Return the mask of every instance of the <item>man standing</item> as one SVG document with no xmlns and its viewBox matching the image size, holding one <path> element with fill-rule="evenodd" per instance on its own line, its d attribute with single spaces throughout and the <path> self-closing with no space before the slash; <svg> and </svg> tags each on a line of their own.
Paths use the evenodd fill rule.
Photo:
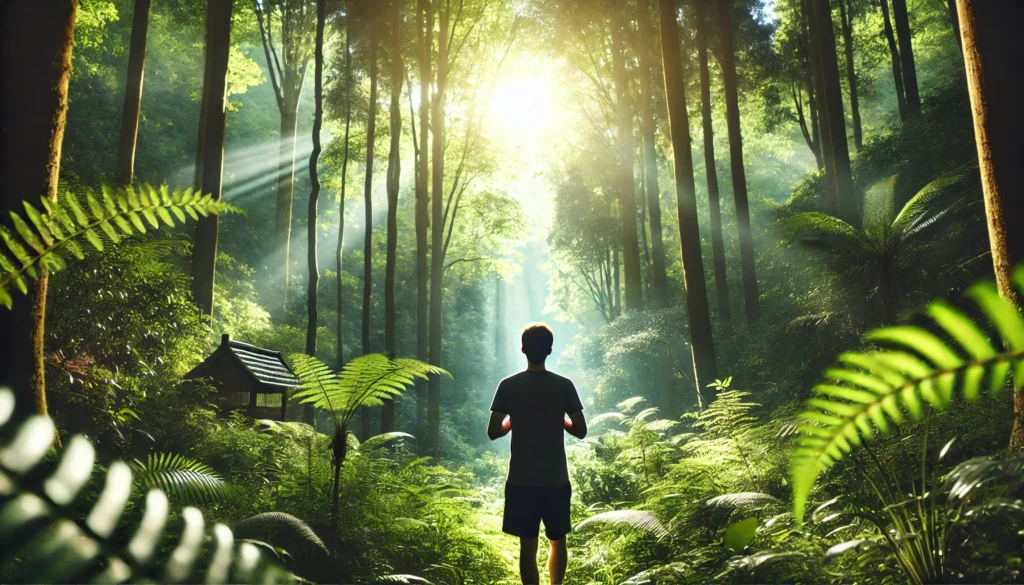
<svg viewBox="0 0 1024 585">
<path fill-rule="evenodd" d="M 512 431 L 511 456 L 505 494 L 503 532 L 519 537 L 521 544 L 520 569 L 523 585 L 539 585 L 539 574 L 536 561 L 539 527 L 542 520 L 551 546 L 548 565 L 551 585 L 561 584 L 565 573 L 567 558 L 565 537 L 571 531 L 570 514 L 571 491 L 564 447 L 563 430 L 581 439 L 588 434 L 582 404 L 571 380 L 545 369 L 546 357 L 552 353 L 553 333 L 545 324 L 534 323 L 525 328 L 522 334 L 522 351 L 528 359 L 527 370 L 501 380 L 493 399 L 487 432 L 492 441 Z"/>
</svg>

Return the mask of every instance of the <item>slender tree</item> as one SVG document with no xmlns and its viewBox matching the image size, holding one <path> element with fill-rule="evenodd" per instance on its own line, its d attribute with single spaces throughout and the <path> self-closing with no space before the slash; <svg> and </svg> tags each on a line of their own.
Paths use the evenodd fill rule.
<svg viewBox="0 0 1024 585">
<path fill-rule="evenodd" d="M 633 135 L 631 96 L 625 64 L 625 18 L 617 1 L 613 0 L 609 3 L 611 14 L 612 56 L 616 98 L 616 107 L 618 159 L 618 189 L 623 245 L 622 249 L 625 284 L 625 301 L 627 310 L 643 308 L 642 283 L 637 226 L 635 194 Z"/>
<path fill-rule="evenodd" d="M 947 0 L 947 8 L 950 19 L 954 37 L 962 54 L 963 51 L 963 45 L 961 35 L 960 24 L 957 9 L 956 0 Z"/>
<path fill-rule="evenodd" d="M 855 148 L 858 153 L 863 149 L 862 127 L 857 89 L 858 84 L 854 61 L 853 24 L 852 6 L 848 0 L 837 0 L 840 8 L 841 24 L 844 41 L 844 47 L 846 71 L 849 90 L 851 114 Z"/>
<path fill-rule="evenodd" d="M 673 152 L 681 251 L 692 360 L 694 365 L 694 382 L 697 389 L 703 390 L 717 378 L 714 348 L 701 252 L 688 117 L 683 70 L 674 0 L 657 0 L 661 47 L 671 140 Z M 670 413 L 676 410 L 674 399 L 664 404 Z"/>
<path fill-rule="evenodd" d="M 130 42 L 128 67 L 118 149 L 117 174 L 119 181 L 125 184 L 131 184 L 134 177 L 134 163 L 143 86 L 144 68 L 149 20 L 150 0 L 135 0 Z"/>
<path fill-rule="evenodd" d="M 444 225 L 443 211 L 444 183 L 445 109 L 447 84 L 449 29 L 451 14 L 449 0 L 444 0 L 438 4 L 437 11 L 439 22 L 435 93 L 433 98 L 432 135 L 431 254 L 429 326 L 429 363 L 441 368 L 442 360 L 442 307 L 443 247 Z M 440 457 L 440 377 L 433 377 L 429 384 L 427 412 L 428 425 L 425 446 L 426 453 L 435 457 Z"/>
<path fill-rule="evenodd" d="M 71 69 L 74 27 L 78 0 L 62 0 L 47 2 L 0 2 L 0 76 L 6 89 L 3 106 L 0 110 L 0 169 L 4 178 L 4 189 L 0 205 L 3 209 L 22 211 L 22 202 L 42 196 L 56 200 L 67 105 L 67 92 Z M 19 303 L 12 310 L 0 309 L 0 328 L 6 341 L 0 356 L 0 385 L 11 388 L 17 398 L 16 407 L 23 414 L 47 414 L 44 366 L 45 311 L 48 276 L 44 270 L 30 292 L 32 303 Z"/>
<path fill-rule="evenodd" d="M 231 16 L 234 0 L 211 0 L 207 8 L 206 53 L 204 83 L 196 164 L 196 188 L 219 200 L 222 196 L 224 149 L 226 117 L 227 76 L 230 45 Z M 202 217 L 197 224 L 193 246 L 191 270 L 192 276 L 192 290 L 195 301 L 204 314 L 212 316 L 219 227 L 219 216 Z"/>
<path fill-rule="evenodd" d="M 797 82 L 792 83 L 791 90 L 797 112 L 799 124 L 806 143 L 815 157 L 817 167 L 820 171 L 824 169 L 823 151 L 814 78 L 816 69 L 815 65 L 815 56 L 811 50 L 811 44 L 808 29 L 808 20 L 805 0 L 793 0 L 799 17 L 803 50 L 803 77 L 802 82 L 806 87 L 807 97 L 805 102 L 810 117 L 804 115 L 804 101 Z"/>
<path fill-rule="evenodd" d="M 337 289 L 336 338 L 336 371 L 340 371 L 345 363 L 344 342 L 343 283 L 343 263 L 345 220 L 345 201 L 347 193 L 347 171 L 350 153 L 350 136 L 352 112 L 352 69 L 351 40 L 352 22 L 350 14 L 350 2 L 345 0 L 345 11 L 344 78 L 345 88 L 345 124 L 339 202 L 339 225 L 336 252 L 336 285 Z"/>
<path fill-rule="evenodd" d="M 730 153 L 730 163 L 740 248 L 741 271 L 744 296 L 745 317 L 749 323 L 755 320 L 759 317 L 759 297 L 754 254 L 753 238 L 750 222 L 748 197 L 744 164 L 737 81 L 736 73 L 731 0 L 717 0 L 719 32 L 721 41 L 721 64 L 726 105 L 726 116 Z"/>
<path fill-rule="evenodd" d="M 373 247 L 372 243 L 373 227 L 372 190 L 378 92 L 378 12 L 376 3 L 367 3 L 367 7 L 369 22 L 367 28 L 369 51 L 369 67 L 370 89 L 367 118 L 366 155 L 366 164 L 364 190 L 364 256 L 361 345 L 363 356 L 372 352 L 371 328 L 372 294 L 372 258 Z M 371 435 L 369 410 L 366 406 L 361 411 L 361 436 L 363 441 Z"/>
<path fill-rule="evenodd" d="M 308 273 L 307 296 L 307 324 L 305 353 L 312 357 L 316 356 L 318 322 L 318 288 L 319 278 L 317 233 L 318 203 L 321 187 L 318 174 L 318 162 L 321 151 L 321 142 L 320 135 L 323 119 L 323 60 L 324 28 L 326 16 L 326 0 L 316 0 L 316 27 L 314 53 L 314 120 L 312 132 L 312 149 L 309 161 L 309 172 L 311 187 L 308 205 L 307 240 L 307 261 Z M 313 404 L 305 404 L 304 409 L 304 419 L 309 425 L 314 423 Z"/>
<path fill-rule="evenodd" d="M 698 0 L 696 4 L 696 37 L 699 65 L 704 153 L 711 228 L 712 249 L 719 321 L 727 327 L 731 321 L 731 315 L 726 270 L 726 263 L 722 230 L 719 189 L 716 166 L 710 90 L 710 80 L 707 53 L 707 34 L 706 11 L 708 0 Z"/>
<path fill-rule="evenodd" d="M 387 214 L 385 286 L 385 350 L 391 357 L 397 357 L 395 287 L 397 243 L 397 214 L 401 167 L 400 150 L 401 128 L 402 124 L 400 102 L 404 72 L 404 66 L 401 56 L 401 41 L 400 37 L 401 17 L 401 0 L 391 0 L 390 55 L 391 68 L 390 133 L 391 138 L 387 174 Z M 396 423 L 395 400 L 384 400 L 382 408 L 382 418 L 381 433 L 394 432 Z"/>
<path fill-rule="evenodd" d="M 902 76 L 907 106 L 908 117 L 913 117 L 920 112 L 921 105 L 918 87 L 915 62 L 912 45 L 912 39 L 906 0 L 892 0 L 892 13 L 898 39 Z"/>
<path fill-rule="evenodd" d="M 1015 292 L 1011 278 L 1011 270 L 1024 261 L 1024 176 L 1020 173 L 1021 147 L 1020 138 L 1024 132 L 1024 116 L 1019 103 L 1022 88 L 1019 67 L 1024 57 L 1024 48 L 1014 27 L 1006 24 L 1021 21 L 1024 16 L 1024 4 L 1013 2 L 1008 3 L 989 0 L 958 0 L 957 4 L 982 182 L 994 271 L 1000 294 L 1020 307 L 1024 307 L 1024 300 Z M 1024 387 L 1014 387 L 1014 421 L 1010 443 L 1013 448 L 1024 446 Z"/>
<path fill-rule="evenodd" d="M 667 299 L 667 283 L 660 200 L 660 190 L 656 149 L 656 125 L 652 105 L 653 98 L 651 58 L 649 44 L 654 38 L 650 17 L 650 6 L 648 0 L 636 0 L 639 35 L 635 38 L 639 65 L 641 126 L 643 139 L 643 166 L 645 174 L 645 191 L 650 222 L 651 258 L 651 296 L 655 303 L 664 304 Z"/>
<path fill-rule="evenodd" d="M 899 113 L 902 121 L 908 120 L 908 111 L 904 85 L 901 60 L 893 28 L 888 5 L 888 0 L 879 0 L 882 15 L 883 29 L 890 55 L 891 65 L 893 75 Z"/>
<path fill-rule="evenodd" d="M 273 311 L 282 316 L 287 306 L 287 293 L 290 266 L 289 261 L 296 150 L 297 113 L 306 71 L 313 47 L 314 25 L 315 15 L 308 0 L 253 0 L 271 82 L 280 115 L 280 145 L 278 159 L 277 191 L 274 234 L 274 250 L 282 269 L 274 273 L 277 279 Z M 273 22 L 275 13 L 280 23 L 280 53 L 273 43 Z"/>
<path fill-rule="evenodd" d="M 424 362 L 429 361 L 429 315 L 428 284 L 430 280 L 430 267 L 428 263 L 429 197 L 428 191 L 430 152 L 430 90 L 432 83 L 432 41 L 434 22 L 433 9 L 429 0 L 417 0 L 417 21 L 419 48 L 419 142 L 416 181 L 415 227 L 416 235 L 416 272 L 417 294 L 416 316 L 417 330 L 417 359 Z M 417 435 L 422 440 L 426 435 L 429 382 L 418 378 L 416 387 Z"/>
<path fill-rule="evenodd" d="M 842 94 L 839 78 L 838 61 L 829 0 L 809 0 L 809 17 L 812 40 L 812 48 L 817 54 L 817 81 L 821 103 L 822 140 L 828 143 L 824 151 L 825 158 L 826 189 L 828 194 L 827 205 L 829 212 L 852 225 L 860 225 L 855 192 L 853 184 L 846 133 Z"/>
</svg>

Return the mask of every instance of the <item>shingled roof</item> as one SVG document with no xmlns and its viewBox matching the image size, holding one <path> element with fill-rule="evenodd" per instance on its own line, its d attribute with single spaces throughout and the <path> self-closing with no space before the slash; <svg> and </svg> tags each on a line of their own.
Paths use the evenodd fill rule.
<svg viewBox="0 0 1024 585">
<path fill-rule="evenodd" d="M 281 352 L 264 349 L 248 344 L 228 339 L 228 348 L 237 357 L 244 367 L 256 377 L 261 383 L 290 388 L 299 386 L 299 380 L 284 361 Z"/>
</svg>

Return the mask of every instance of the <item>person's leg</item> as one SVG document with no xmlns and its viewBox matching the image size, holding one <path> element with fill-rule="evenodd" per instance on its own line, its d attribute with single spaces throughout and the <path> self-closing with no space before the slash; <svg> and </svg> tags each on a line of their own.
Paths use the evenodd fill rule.
<svg viewBox="0 0 1024 585">
<path fill-rule="evenodd" d="M 557 540 L 550 540 L 550 550 L 548 562 L 548 567 L 551 585 L 561 585 L 566 570 L 567 562 L 567 555 L 566 540 L 564 537 Z"/>
<path fill-rule="evenodd" d="M 521 547 L 520 556 L 520 571 L 523 585 L 539 585 L 539 573 L 537 565 L 536 555 L 538 546 L 538 537 L 531 538 L 520 538 Z"/>
</svg>

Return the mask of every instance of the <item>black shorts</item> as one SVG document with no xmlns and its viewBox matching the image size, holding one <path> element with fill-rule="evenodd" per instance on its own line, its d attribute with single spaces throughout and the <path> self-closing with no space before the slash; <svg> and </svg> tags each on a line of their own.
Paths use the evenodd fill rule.
<svg viewBox="0 0 1024 585">
<path fill-rule="evenodd" d="M 502 530 L 508 534 L 523 538 L 538 538 L 540 521 L 544 523 L 546 536 L 551 540 L 560 540 L 571 531 L 570 512 L 571 488 L 570 483 L 560 486 L 520 486 L 505 484 L 505 505 Z"/>
</svg>

